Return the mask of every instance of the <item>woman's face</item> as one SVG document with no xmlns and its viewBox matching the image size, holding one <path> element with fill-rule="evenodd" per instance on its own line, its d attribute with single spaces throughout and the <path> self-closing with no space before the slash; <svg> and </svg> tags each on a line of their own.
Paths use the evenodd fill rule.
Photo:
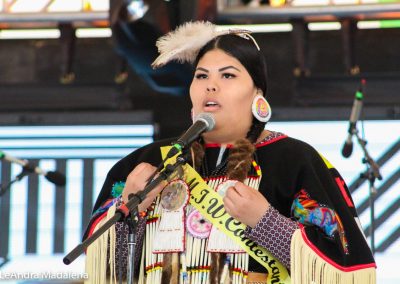
<svg viewBox="0 0 400 284">
<path fill-rule="evenodd" d="M 219 49 L 215 49 L 208 52 L 199 60 L 190 89 L 190 95 L 193 107 L 193 112 L 194 116 L 204 112 L 213 114 L 216 124 L 213 130 L 204 134 L 203 136 L 206 142 L 225 143 L 231 143 L 240 138 L 244 138 L 249 130 L 252 122 L 251 104 L 253 99 L 257 93 L 257 90 L 250 75 L 242 64 L 238 60 Z"/>
</svg>

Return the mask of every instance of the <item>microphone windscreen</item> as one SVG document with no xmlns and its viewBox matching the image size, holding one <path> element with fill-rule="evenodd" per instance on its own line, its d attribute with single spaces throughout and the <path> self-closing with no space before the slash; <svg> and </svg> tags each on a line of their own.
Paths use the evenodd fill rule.
<svg viewBox="0 0 400 284">
<path fill-rule="evenodd" d="M 346 158 L 350 157 L 351 153 L 352 155 L 353 147 L 353 143 L 344 143 L 342 150 L 342 156 Z"/>
<path fill-rule="evenodd" d="M 201 120 L 205 122 L 207 125 L 207 131 L 211 131 L 214 127 L 215 125 L 215 121 L 213 115 L 209 113 L 200 113 L 197 117 L 196 115 L 195 121 Z"/>
<path fill-rule="evenodd" d="M 45 175 L 45 176 L 47 180 L 57 185 L 58 186 L 65 186 L 66 182 L 66 176 L 58 172 L 50 171 Z"/>
</svg>

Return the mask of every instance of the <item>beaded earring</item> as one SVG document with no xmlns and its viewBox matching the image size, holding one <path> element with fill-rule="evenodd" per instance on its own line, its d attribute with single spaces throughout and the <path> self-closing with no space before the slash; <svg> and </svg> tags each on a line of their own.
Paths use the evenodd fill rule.
<svg viewBox="0 0 400 284">
<path fill-rule="evenodd" d="M 262 95 L 258 94 L 254 97 L 252 104 L 252 113 L 255 118 L 261 122 L 268 122 L 271 116 L 272 112 L 271 108 L 267 100 Z"/>
</svg>

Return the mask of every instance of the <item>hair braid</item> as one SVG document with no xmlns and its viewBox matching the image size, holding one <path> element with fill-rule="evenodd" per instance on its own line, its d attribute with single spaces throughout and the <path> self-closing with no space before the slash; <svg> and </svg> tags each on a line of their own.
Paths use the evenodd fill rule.
<svg viewBox="0 0 400 284">
<path fill-rule="evenodd" d="M 203 140 L 201 140 L 193 142 L 191 147 L 192 159 L 193 164 L 194 162 L 194 167 L 197 172 L 200 172 L 201 167 L 203 162 L 203 160 L 205 153 L 204 147 L 202 141 Z"/>
<path fill-rule="evenodd" d="M 255 151 L 255 147 L 247 138 L 243 138 L 236 141 L 233 148 L 230 151 L 228 159 L 227 168 L 227 176 L 231 179 L 238 180 L 243 182 L 245 180 L 250 169 L 253 158 L 253 155 Z"/>
<path fill-rule="evenodd" d="M 258 121 L 254 116 L 253 118 L 252 124 L 250 128 L 250 129 L 247 134 L 247 139 L 254 144 L 257 142 L 257 138 L 258 139 L 265 128 L 266 123 Z"/>
</svg>

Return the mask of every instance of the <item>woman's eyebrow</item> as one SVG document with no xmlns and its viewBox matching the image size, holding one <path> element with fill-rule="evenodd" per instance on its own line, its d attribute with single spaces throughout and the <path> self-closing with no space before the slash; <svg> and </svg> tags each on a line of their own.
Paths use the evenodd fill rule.
<svg viewBox="0 0 400 284">
<path fill-rule="evenodd" d="M 222 72 L 226 70 L 231 68 L 237 70 L 238 72 L 242 72 L 237 68 L 235 67 L 230 65 L 230 66 L 223 67 L 217 70 L 220 72 Z M 196 71 L 202 71 L 208 73 L 209 73 L 209 70 L 206 69 L 202 67 L 198 67 L 197 69 L 196 67 Z"/>
<path fill-rule="evenodd" d="M 210 72 L 206 69 L 201 67 L 199 67 L 195 69 L 197 70 L 195 71 L 202 71 L 207 73 Z"/>
<path fill-rule="evenodd" d="M 225 66 L 227 67 L 220 68 L 219 71 L 221 72 L 226 70 L 232 68 L 240 72 L 241 72 L 239 69 L 233 66 Z"/>
</svg>

